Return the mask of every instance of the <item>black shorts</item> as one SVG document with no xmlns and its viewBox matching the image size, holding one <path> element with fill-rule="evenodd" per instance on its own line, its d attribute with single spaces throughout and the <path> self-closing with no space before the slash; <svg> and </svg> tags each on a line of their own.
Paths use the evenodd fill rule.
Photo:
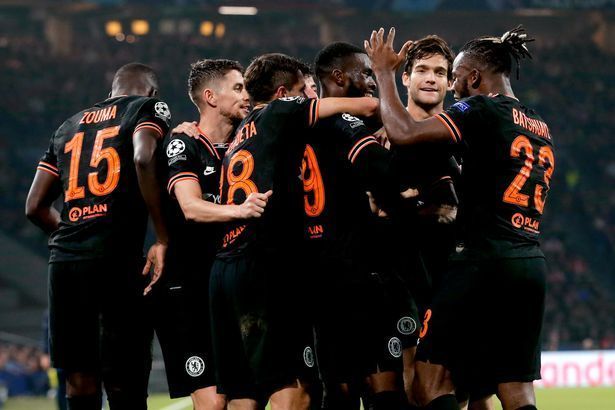
<svg viewBox="0 0 615 410">
<path fill-rule="evenodd" d="M 101 374 L 106 385 L 129 389 L 146 395 L 151 362 L 151 349 L 153 334 L 142 293 L 148 279 L 141 275 L 143 260 L 139 258 L 120 258 L 111 260 L 104 259 L 67 262 L 54 262 L 49 264 L 50 353 L 53 366 L 71 372 L 85 372 Z"/>
<path fill-rule="evenodd" d="M 316 284 L 314 291 L 315 332 L 318 363 L 323 381 L 327 384 L 347 383 L 362 379 L 367 375 L 382 371 L 402 371 L 402 352 L 404 348 L 415 346 L 418 335 L 418 321 L 416 308 L 408 291 L 403 283 L 390 273 L 369 273 L 349 260 L 345 262 L 337 258 L 328 258 L 320 261 L 319 267 L 314 273 Z"/>
<path fill-rule="evenodd" d="M 306 285 L 299 260 L 287 257 L 280 258 L 280 254 L 228 259 L 216 259 L 211 270 L 210 288 L 211 328 L 218 390 L 230 399 L 249 398 L 259 400 L 267 398 L 276 390 L 292 383 L 299 379 L 309 382 L 317 378 L 313 345 L 312 327 L 307 312 L 304 291 Z"/>
<path fill-rule="evenodd" d="M 155 327 L 163 355 L 169 390 L 170 397 L 175 398 L 188 396 L 196 390 L 215 385 L 215 379 L 211 348 L 208 280 L 158 284 L 153 293 L 151 301 L 154 305 Z M 203 272 L 204 279 L 208 278 L 209 272 Z"/>
<path fill-rule="evenodd" d="M 540 379 L 540 339 L 544 311 L 546 263 L 543 257 L 503 259 L 473 261 L 452 261 L 441 289 L 436 295 L 432 307 L 426 313 L 416 360 L 443 365 L 451 371 L 455 383 L 459 388 L 469 391 L 492 391 L 502 382 L 529 382 Z"/>
</svg>

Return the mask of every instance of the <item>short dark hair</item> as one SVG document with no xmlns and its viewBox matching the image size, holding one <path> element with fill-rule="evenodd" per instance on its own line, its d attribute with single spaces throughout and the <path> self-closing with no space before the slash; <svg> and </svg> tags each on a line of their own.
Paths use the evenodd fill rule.
<svg viewBox="0 0 615 410">
<path fill-rule="evenodd" d="M 194 104 L 198 104 L 202 90 L 214 81 L 220 79 L 229 72 L 233 70 L 236 70 L 243 73 L 243 68 L 239 62 L 233 60 L 223 59 L 203 59 L 192 64 L 188 78 L 188 89 L 189 95 Z"/>
<path fill-rule="evenodd" d="M 116 72 L 113 79 L 113 87 L 125 88 L 124 87 L 130 88 L 134 86 L 135 82 L 140 83 L 148 83 L 158 89 L 158 78 L 153 68 L 145 64 L 134 62 L 133 63 L 129 63 L 119 68 Z"/>
<path fill-rule="evenodd" d="M 410 75 L 414 62 L 417 60 L 429 58 L 435 55 L 441 55 L 446 59 L 448 64 L 447 71 L 447 77 L 449 81 L 452 79 L 452 68 L 454 57 L 454 53 L 444 39 L 436 35 L 429 35 L 414 42 L 408 50 L 404 67 L 404 72 Z"/>
<path fill-rule="evenodd" d="M 330 73 L 341 64 L 341 60 L 355 54 L 366 54 L 366 51 L 352 44 L 344 42 L 333 42 L 322 49 L 317 55 L 314 62 L 314 67 L 316 75 L 319 79 L 329 74 Z"/>
<path fill-rule="evenodd" d="M 519 75 L 520 60 L 527 57 L 531 59 L 531 55 L 526 46 L 527 42 L 535 41 L 527 37 L 527 33 L 521 24 L 515 28 L 506 32 L 500 37 L 481 37 L 471 40 L 462 47 L 460 51 L 464 53 L 464 58 L 469 58 L 489 68 L 495 73 L 502 73 L 509 77 L 512 70 L 512 60 L 515 59 L 517 70 L 517 79 Z"/>
<path fill-rule="evenodd" d="M 270 100 L 278 87 L 283 86 L 290 90 L 298 82 L 298 72 L 304 73 L 306 69 L 309 71 L 309 67 L 297 59 L 281 53 L 269 53 L 256 57 L 247 68 L 244 75 L 245 87 L 253 102 L 265 102 Z"/>
</svg>

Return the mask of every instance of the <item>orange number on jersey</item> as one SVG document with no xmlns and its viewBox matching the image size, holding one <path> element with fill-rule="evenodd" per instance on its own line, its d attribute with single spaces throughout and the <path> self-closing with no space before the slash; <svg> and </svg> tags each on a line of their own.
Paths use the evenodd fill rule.
<svg viewBox="0 0 615 410">
<path fill-rule="evenodd" d="M 116 137 L 119 134 L 120 126 L 116 126 L 97 131 L 96 137 L 90 163 L 90 166 L 97 167 L 103 159 L 108 161 L 107 175 L 105 180 L 102 184 L 98 182 L 98 172 L 92 172 L 88 174 L 88 187 L 90 192 L 97 196 L 101 196 L 109 194 L 116 188 L 119 181 L 120 173 L 120 160 L 119 155 L 113 147 L 102 148 L 105 139 Z M 71 152 L 70 166 L 68 188 L 65 192 L 65 202 L 85 197 L 85 188 L 77 186 L 80 160 L 83 144 L 84 132 L 78 132 L 65 146 L 65 153 Z"/>
<path fill-rule="evenodd" d="M 97 131 L 97 133 L 90 163 L 90 166 L 97 168 L 102 160 L 107 160 L 107 174 L 103 183 L 99 183 L 98 172 L 91 172 L 88 176 L 88 185 L 90 192 L 97 196 L 103 196 L 112 192 L 118 185 L 120 174 L 120 159 L 117 150 L 112 147 L 102 148 L 103 143 L 107 139 L 115 137 L 119 134 L 120 127 L 116 126 Z"/>
<path fill-rule="evenodd" d="M 503 202 L 526 207 L 528 206 L 528 195 L 522 194 L 520 191 L 530 176 L 534 160 L 533 153 L 533 149 L 528 138 L 520 134 L 512 143 L 510 151 L 510 155 L 515 158 L 520 157 L 521 151 L 525 152 L 526 159 L 524 165 L 506 190 L 503 196 Z"/>
<path fill-rule="evenodd" d="M 71 153 L 69 172 L 68 188 L 65 192 L 65 202 L 85 197 L 85 188 L 77 186 L 78 182 L 78 177 L 79 165 L 83 143 L 84 133 L 80 132 L 75 134 L 73 138 L 65 145 L 64 153 L 72 152 Z"/>
<path fill-rule="evenodd" d="M 512 157 L 518 158 L 522 150 L 525 152 L 526 159 L 524 165 L 506 190 L 503 196 L 503 201 L 508 203 L 525 207 L 529 207 L 528 200 L 529 196 L 520 192 L 530 175 L 534 162 L 533 149 L 529 140 L 526 136 L 520 135 L 512 142 L 510 153 Z M 554 170 L 554 155 L 552 149 L 548 146 L 544 146 L 539 149 L 538 162 L 539 166 L 545 169 L 544 178 L 547 190 Z M 536 185 L 534 193 L 534 206 L 539 213 L 543 213 L 546 195 L 541 185 Z"/>
<path fill-rule="evenodd" d="M 251 153 L 246 150 L 240 150 L 233 155 L 229 163 L 227 172 L 226 173 L 229 186 L 227 197 L 227 204 L 234 204 L 234 195 L 237 190 L 242 190 L 245 194 L 246 198 L 252 193 L 258 192 L 258 189 L 256 185 L 250 178 L 254 169 L 254 159 Z M 241 172 L 236 176 L 233 172 L 235 167 L 239 162 L 241 165 Z"/>
<path fill-rule="evenodd" d="M 323 181 L 315 153 L 313 149 L 310 145 L 306 145 L 304 156 L 302 163 L 302 174 L 304 189 L 304 206 L 306 215 L 312 217 L 316 217 L 320 215 L 324 209 L 325 205 L 325 193 Z M 310 193 L 312 193 L 312 197 L 310 201 Z"/>
<path fill-rule="evenodd" d="M 419 338 L 423 338 L 426 334 L 428 330 L 428 324 L 431 318 L 432 314 L 432 313 L 431 309 L 428 309 L 425 314 L 424 319 L 419 337 Z"/>
<path fill-rule="evenodd" d="M 546 185 L 547 191 L 548 191 L 551 178 L 554 171 L 554 167 L 555 161 L 553 152 L 551 148 L 547 146 L 543 146 L 539 151 L 539 166 L 542 166 L 545 170 L 544 177 L 544 181 Z M 535 206 L 538 212 L 541 214 L 543 213 L 546 196 L 546 191 L 543 191 L 543 186 L 537 185 L 535 190 L 534 199 Z"/>
</svg>

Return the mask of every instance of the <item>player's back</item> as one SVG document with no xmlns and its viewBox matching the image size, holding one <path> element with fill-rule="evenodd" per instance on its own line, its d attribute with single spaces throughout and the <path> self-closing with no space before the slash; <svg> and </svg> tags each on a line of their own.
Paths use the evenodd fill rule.
<svg viewBox="0 0 615 410">
<path fill-rule="evenodd" d="M 311 252 L 315 252 L 326 258 L 338 258 L 355 259 L 361 255 L 367 256 L 360 248 L 365 245 L 365 251 L 369 250 L 371 212 L 366 192 L 368 188 L 353 165 L 353 161 L 357 158 L 363 148 L 370 144 L 377 145 L 376 140 L 367 129 L 361 120 L 348 114 L 340 114 L 321 120 L 309 138 L 304 155 L 302 170 L 304 186 L 304 209 L 305 215 L 304 234 Z"/>
<path fill-rule="evenodd" d="M 489 96 L 477 96 L 458 102 L 440 116 L 444 121 L 448 121 L 452 132 L 465 145 L 463 169 L 460 182 L 461 196 L 459 220 L 462 225 L 465 248 L 470 251 L 467 255 L 475 257 L 507 257 L 542 256 L 538 243 L 541 218 L 555 163 L 552 139 L 548 127 L 538 114 L 515 99 L 501 95 Z"/>
<path fill-rule="evenodd" d="M 161 137 L 167 132 L 170 113 L 166 104 L 153 98 L 134 96 L 122 96 L 105 100 L 72 116 L 60 126 L 53 135 L 49 148 L 39 164 L 39 168 L 58 176 L 61 182 L 64 198 L 59 229 L 52 234 L 49 243 L 51 254 L 50 261 L 90 259 L 120 254 L 129 255 L 141 255 L 147 219 L 147 212 L 139 189 L 133 157 L 133 135 L 138 129 L 149 128 Z"/>
<path fill-rule="evenodd" d="M 318 100 L 292 97 L 275 100 L 265 105 L 257 106 L 242 122 L 223 160 L 221 183 L 221 204 L 241 204 L 251 192 L 265 192 L 273 189 L 273 194 L 269 201 L 262 217 L 248 222 L 234 222 L 225 224 L 222 246 L 218 254 L 222 258 L 238 256 L 247 252 L 274 251 L 296 248 L 301 239 L 303 203 L 300 170 L 302 155 L 304 151 L 307 130 L 317 122 L 318 108 Z"/>
</svg>

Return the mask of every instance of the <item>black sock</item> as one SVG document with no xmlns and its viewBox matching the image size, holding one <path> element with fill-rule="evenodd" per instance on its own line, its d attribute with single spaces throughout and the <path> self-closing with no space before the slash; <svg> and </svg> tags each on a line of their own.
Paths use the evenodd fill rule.
<svg viewBox="0 0 615 410">
<path fill-rule="evenodd" d="M 519 410 L 537 410 L 537 407 L 533 405 L 526 405 L 516 409 Z"/>
<path fill-rule="evenodd" d="M 100 410 L 102 407 L 102 396 L 100 392 L 95 394 L 89 395 L 81 395 L 77 396 L 67 397 L 67 406 L 68 410 Z"/>
<path fill-rule="evenodd" d="M 389 409 L 394 410 L 396 409 L 403 410 L 406 403 L 405 397 L 405 393 L 396 391 L 386 391 L 382 392 L 376 393 L 371 396 L 371 409 L 376 410 L 385 410 Z"/>
<path fill-rule="evenodd" d="M 457 401 L 456 396 L 452 394 L 448 394 L 446 395 L 440 396 L 433 400 L 426 406 L 423 408 L 426 410 L 459 410 L 459 405 Z"/>
</svg>

